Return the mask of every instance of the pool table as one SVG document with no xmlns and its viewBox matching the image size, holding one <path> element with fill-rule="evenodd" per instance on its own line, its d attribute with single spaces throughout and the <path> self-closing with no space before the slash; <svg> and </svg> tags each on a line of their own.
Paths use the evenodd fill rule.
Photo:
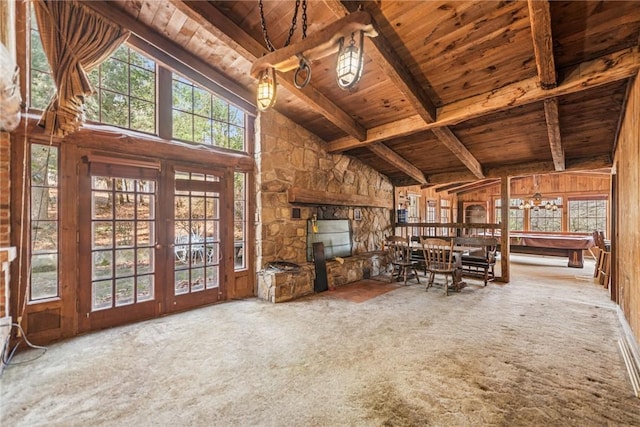
<svg viewBox="0 0 640 427">
<path fill-rule="evenodd" d="M 568 267 L 579 268 L 583 268 L 584 264 L 583 257 L 583 251 L 595 246 L 595 243 L 592 236 L 588 235 L 558 234 L 515 233 L 510 233 L 510 251 L 513 253 L 520 253 L 540 255 L 561 256 L 566 256 L 568 259 Z"/>
</svg>

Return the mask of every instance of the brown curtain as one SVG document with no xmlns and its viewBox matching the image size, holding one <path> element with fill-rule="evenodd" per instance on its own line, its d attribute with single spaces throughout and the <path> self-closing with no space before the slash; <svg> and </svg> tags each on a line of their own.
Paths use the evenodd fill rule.
<svg viewBox="0 0 640 427">
<path fill-rule="evenodd" d="M 57 92 L 42 116 L 39 124 L 45 127 L 47 133 L 62 137 L 75 131 L 83 124 L 84 118 L 83 109 L 84 97 L 92 94 L 92 89 L 86 74 L 110 56 L 130 36 L 128 31 L 106 20 L 76 1 L 35 0 L 33 4 L 44 50 L 52 70 Z"/>
</svg>

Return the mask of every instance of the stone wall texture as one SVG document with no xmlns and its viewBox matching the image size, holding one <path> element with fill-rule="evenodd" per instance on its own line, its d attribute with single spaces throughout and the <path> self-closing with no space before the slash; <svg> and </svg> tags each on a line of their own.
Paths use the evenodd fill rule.
<svg viewBox="0 0 640 427">
<path fill-rule="evenodd" d="M 380 249 L 384 236 L 391 233 L 391 210 L 379 208 L 308 205 L 294 206 L 288 202 L 287 190 L 292 187 L 335 193 L 393 199 L 393 187 L 387 177 L 377 172 L 360 161 L 347 155 L 327 153 L 324 148 L 325 142 L 316 136 L 275 111 L 261 112 L 256 124 L 257 202 L 257 270 L 270 261 L 285 261 L 301 264 L 306 263 L 306 221 L 315 214 L 320 219 L 352 219 L 353 241 L 353 255 Z M 362 220 L 353 220 L 354 207 L 360 209 Z M 293 207 L 300 209 L 300 219 L 291 218 Z"/>
</svg>

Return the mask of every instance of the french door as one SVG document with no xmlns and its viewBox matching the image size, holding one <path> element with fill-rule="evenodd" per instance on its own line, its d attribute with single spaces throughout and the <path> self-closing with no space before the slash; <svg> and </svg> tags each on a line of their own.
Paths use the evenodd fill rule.
<svg viewBox="0 0 640 427">
<path fill-rule="evenodd" d="M 97 329 L 152 317 L 158 314 L 157 296 L 158 292 L 157 253 L 158 170 L 150 168 L 140 168 L 92 163 L 91 173 L 81 179 L 79 246 L 80 250 L 79 331 Z"/>
<path fill-rule="evenodd" d="M 171 283 L 167 290 L 167 311 L 180 310 L 217 301 L 223 296 L 220 280 L 223 266 L 221 244 L 221 211 L 220 207 L 223 175 L 210 172 L 176 169 L 173 175 L 173 210 L 170 221 L 169 248 L 174 250 L 168 252 L 169 258 L 167 276 Z"/>
<path fill-rule="evenodd" d="M 183 169 L 151 164 L 136 166 L 90 162 L 80 182 L 80 225 L 78 234 L 80 271 L 78 331 L 83 332 L 128 323 L 215 302 L 222 298 L 223 256 L 221 225 L 221 198 L 224 174 Z"/>
</svg>

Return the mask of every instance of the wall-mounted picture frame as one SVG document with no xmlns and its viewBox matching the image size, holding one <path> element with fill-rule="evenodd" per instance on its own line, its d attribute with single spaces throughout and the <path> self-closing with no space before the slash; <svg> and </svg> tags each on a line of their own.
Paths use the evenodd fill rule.
<svg viewBox="0 0 640 427">
<path fill-rule="evenodd" d="M 354 220 L 358 221 L 362 220 L 362 214 L 361 209 L 357 208 L 355 208 L 354 211 Z"/>
</svg>

